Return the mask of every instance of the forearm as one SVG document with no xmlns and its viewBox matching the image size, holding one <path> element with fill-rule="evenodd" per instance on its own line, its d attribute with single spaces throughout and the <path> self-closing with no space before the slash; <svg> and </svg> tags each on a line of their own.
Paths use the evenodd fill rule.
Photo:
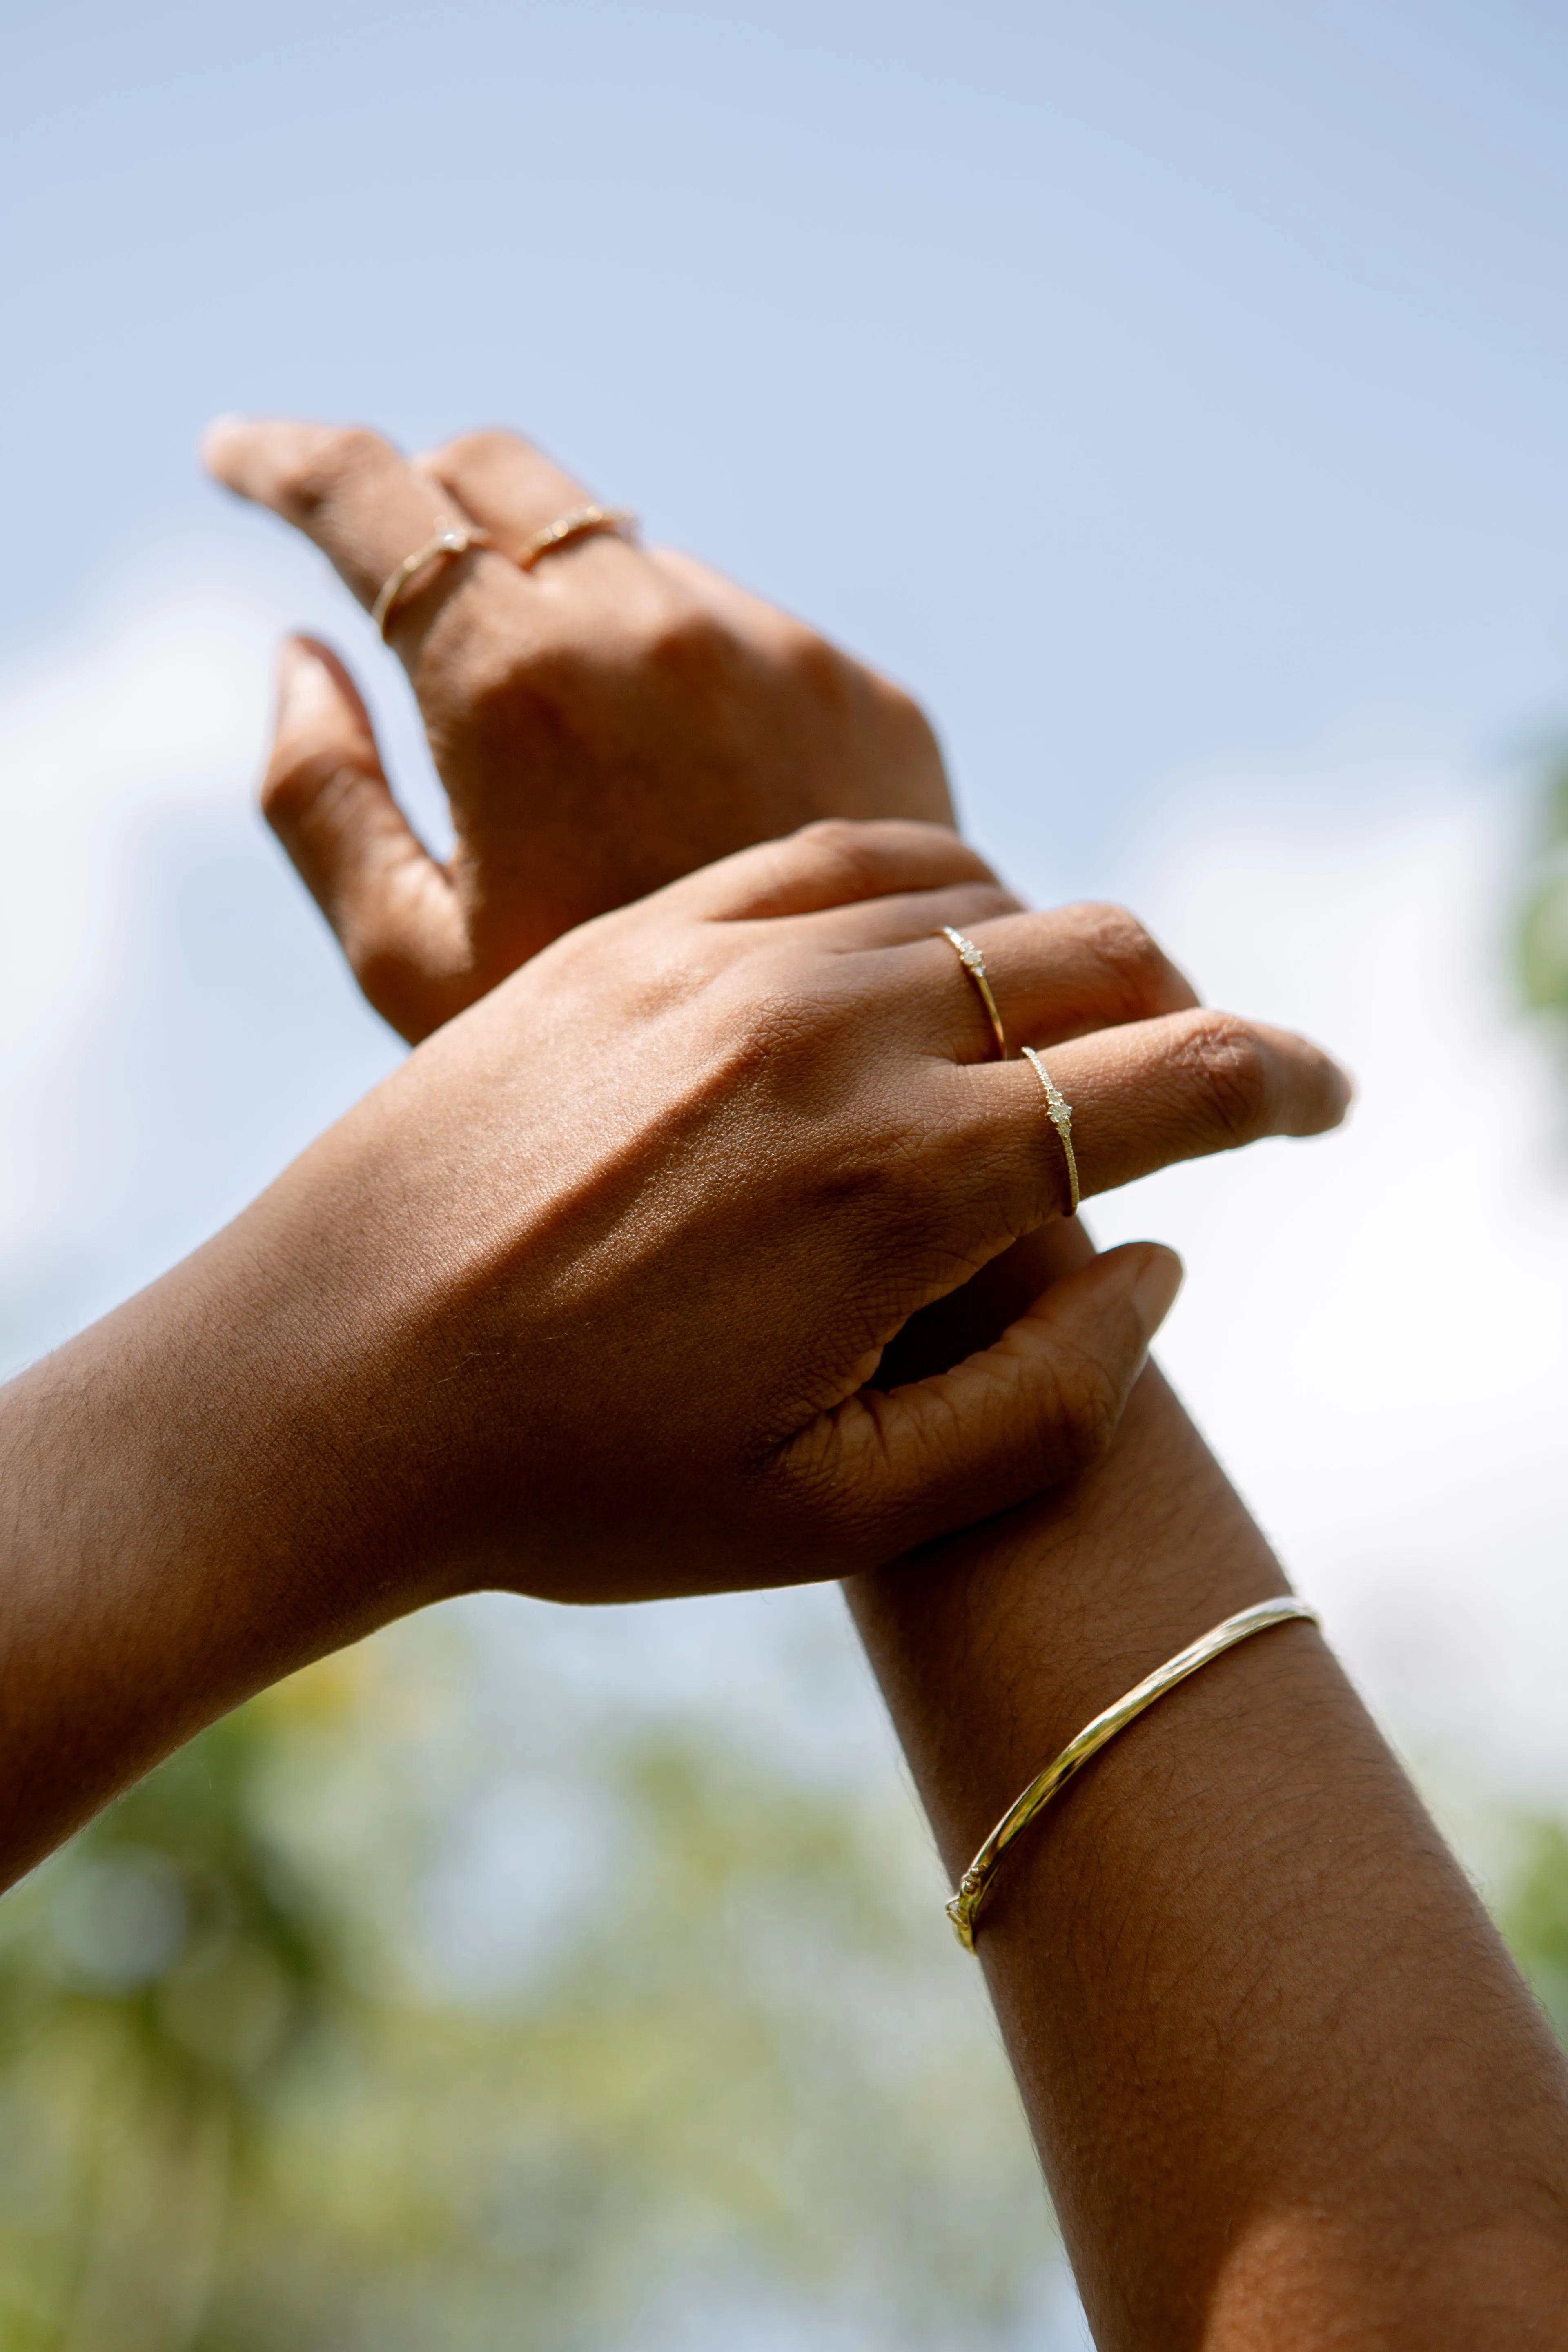
<svg viewBox="0 0 1568 2352">
<path fill-rule="evenodd" d="M 395 1452 L 367 1470 L 341 1457 L 343 1416 L 331 1350 L 343 1326 L 323 1286 L 270 1224 L 263 1205 L 161 1281 L 0 1391 L 0 1877 L 6 1884 L 169 1749 L 251 1692 L 405 1608 Z"/>
<path fill-rule="evenodd" d="M 1008 1853 L 983 1914 L 977 1943 L 1100 2344 L 1247 2347 L 1554 2344 L 1568 2283 L 1568 2091 L 1556 2049 L 1474 1896 L 1328 1651 L 1308 1626 L 1258 1635 L 1162 1700 L 1084 1771 Z M 1014 1797 L 1083 1724 L 1154 1666 L 1229 1612 L 1285 1589 L 1279 1565 L 1170 1391 L 1152 1370 L 1140 1383 L 1110 1456 L 1075 1488 L 850 1588 L 852 1605 L 954 1879 Z"/>
</svg>

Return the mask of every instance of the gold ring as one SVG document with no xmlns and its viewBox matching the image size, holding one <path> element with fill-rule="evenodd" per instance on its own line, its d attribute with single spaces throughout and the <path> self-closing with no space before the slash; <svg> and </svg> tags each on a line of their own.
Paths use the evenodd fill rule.
<svg viewBox="0 0 1568 2352">
<path fill-rule="evenodd" d="M 1003 1022 L 988 980 L 981 950 L 977 945 L 952 927 L 942 926 L 941 933 L 953 947 L 966 973 L 973 982 L 983 1002 L 995 1039 L 998 1060 L 1007 1059 L 1007 1045 Z"/>
<path fill-rule="evenodd" d="M 1079 1174 L 1071 1137 L 1072 1108 L 1053 1082 L 1038 1053 L 1031 1047 L 1024 1046 L 1021 1050 L 1035 1070 L 1046 1095 L 1047 1113 L 1060 1139 L 1070 1185 L 1070 1205 L 1067 1213 L 1069 1217 L 1078 1212 L 1080 1197 Z"/>
<path fill-rule="evenodd" d="M 460 555 L 476 547 L 490 547 L 493 543 L 489 533 L 474 524 L 446 525 L 396 566 L 383 583 L 371 609 L 371 619 L 385 642 L 388 620 L 396 605 L 416 576 L 440 558 Z"/>
<path fill-rule="evenodd" d="M 630 510 L 605 509 L 596 504 L 588 504 L 567 512 L 532 534 L 516 554 L 514 561 L 522 571 L 530 572 L 544 555 L 592 534 L 611 533 L 632 540 L 637 528 L 637 518 Z"/>
</svg>

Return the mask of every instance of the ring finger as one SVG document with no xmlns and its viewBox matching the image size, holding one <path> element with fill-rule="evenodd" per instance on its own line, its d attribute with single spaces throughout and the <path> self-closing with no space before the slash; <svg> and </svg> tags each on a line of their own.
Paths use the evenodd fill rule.
<svg viewBox="0 0 1568 2352">
<path fill-rule="evenodd" d="M 923 1010 L 935 1051 L 966 1063 L 997 1058 L 995 1034 L 984 993 L 959 943 L 976 951 L 1012 1055 L 1026 1045 L 1053 1045 L 1104 1028 L 1190 1009 L 1199 1002 L 1191 985 L 1135 917 L 1117 907 L 1088 903 L 1043 912 L 1012 910 L 975 890 L 969 898 L 970 915 L 954 892 L 916 894 L 881 899 L 873 909 L 846 908 L 814 919 L 836 944 L 896 948 L 908 974 L 904 1001 Z M 960 939 L 942 936 L 942 926 L 952 926 Z"/>
</svg>

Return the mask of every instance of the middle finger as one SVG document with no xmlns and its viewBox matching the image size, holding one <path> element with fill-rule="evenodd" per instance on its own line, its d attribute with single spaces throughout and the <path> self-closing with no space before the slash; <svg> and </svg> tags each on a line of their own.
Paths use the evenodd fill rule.
<svg viewBox="0 0 1568 2352">
<path fill-rule="evenodd" d="M 973 920 L 952 911 L 949 894 L 920 893 L 879 902 L 874 936 L 863 910 L 851 908 L 812 919 L 839 946 L 890 947 L 900 935 L 905 944 L 894 950 L 905 969 L 904 1000 L 918 1010 L 933 1050 L 965 1063 L 995 1058 L 997 1045 L 979 987 L 940 927 L 950 923 L 979 950 L 1012 1056 L 1025 1045 L 1058 1044 L 1098 1030 L 1185 1011 L 1199 1003 L 1192 986 L 1137 919 L 1122 908 L 1092 903 L 1046 911 L 1008 911 L 975 892 Z"/>
<path fill-rule="evenodd" d="M 466 435 L 414 459 L 414 468 L 489 531 L 498 550 L 517 563 L 539 532 L 564 519 L 599 503 L 587 488 L 517 434 L 498 428 Z M 536 580 L 542 585 L 569 577 L 585 564 L 608 575 L 646 569 L 646 560 L 619 531 L 602 530 L 568 542 L 539 564 Z M 570 569 L 562 571 L 561 558 L 571 558 Z"/>
<path fill-rule="evenodd" d="M 268 508 L 305 533 L 325 554 L 361 604 L 369 609 L 396 567 L 444 529 L 476 521 L 445 488 L 418 470 L 385 440 L 367 429 L 274 420 L 228 420 L 210 429 L 203 446 L 209 468 L 234 492 Z M 394 608 L 387 633 L 406 657 L 415 650 L 435 613 L 479 564 L 491 569 L 493 587 L 505 593 L 508 581 L 522 590 L 523 575 L 502 555 L 478 550 L 464 555 L 443 556 L 413 580 Z"/>
</svg>

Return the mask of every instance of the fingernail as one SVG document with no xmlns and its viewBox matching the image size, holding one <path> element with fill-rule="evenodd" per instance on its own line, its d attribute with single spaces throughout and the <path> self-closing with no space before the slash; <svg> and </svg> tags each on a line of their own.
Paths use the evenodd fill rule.
<svg viewBox="0 0 1568 2352">
<path fill-rule="evenodd" d="M 226 414 L 212 420 L 201 434 L 198 446 L 201 459 L 210 471 L 220 473 L 225 448 L 244 427 L 245 420 L 237 414 Z"/>
<path fill-rule="evenodd" d="M 1184 1280 L 1184 1267 L 1178 1255 L 1163 1245 L 1148 1244 L 1131 1288 L 1131 1298 L 1148 1337 L 1152 1339 L 1167 1318 Z"/>
<path fill-rule="evenodd" d="M 318 652 L 302 639 L 286 639 L 279 652 L 278 677 L 278 730 L 300 726 L 316 718 L 335 701 L 335 681 Z"/>
</svg>

